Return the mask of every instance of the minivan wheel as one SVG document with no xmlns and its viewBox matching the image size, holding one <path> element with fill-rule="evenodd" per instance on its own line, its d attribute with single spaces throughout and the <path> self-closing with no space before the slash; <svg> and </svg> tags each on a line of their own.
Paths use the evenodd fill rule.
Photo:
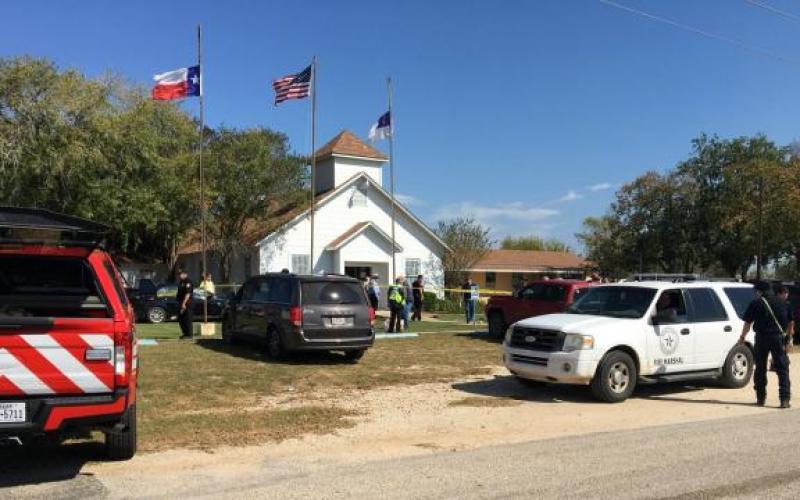
<svg viewBox="0 0 800 500">
<path fill-rule="evenodd" d="M 505 334 L 506 326 L 502 314 L 498 312 L 494 312 L 496 313 L 491 313 L 488 319 L 488 326 L 490 335 L 494 337 L 502 338 Z"/>
<path fill-rule="evenodd" d="M 638 376 L 635 364 L 630 355 L 621 351 L 612 351 L 603 358 L 591 383 L 591 389 L 594 396 L 601 401 L 617 403 L 626 400 L 634 391 Z"/>
<path fill-rule="evenodd" d="M 357 363 L 364 355 L 366 351 L 365 349 L 361 349 L 357 350 L 351 350 L 345 351 L 344 355 L 346 360 L 351 363 Z"/>
<path fill-rule="evenodd" d="M 286 350 L 280 337 L 279 332 L 272 327 L 267 333 L 266 349 L 268 357 L 274 360 L 280 360 L 285 358 L 286 354 Z"/>
<path fill-rule="evenodd" d="M 158 307 L 153 307 L 148 310 L 147 315 L 148 321 L 151 323 L 163 323 L 166 319 L 166 312 L 164 308 Z"/>
<path fill-rule="evenodd" d="M 740 344 L 734 347 L 728 355 L 722 369 L 722 373 L 719 380 L 722 385 L 727 388 L 740 388 L 747 385 L 752 375 L 754 363 L 753 362 L 753 354 L 748 346 Z"/>
</svg>

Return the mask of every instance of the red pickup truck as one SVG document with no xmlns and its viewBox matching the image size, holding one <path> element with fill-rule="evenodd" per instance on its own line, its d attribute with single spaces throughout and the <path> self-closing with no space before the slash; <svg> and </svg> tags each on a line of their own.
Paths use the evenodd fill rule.
<svg viewBox="0 0 800 500">
<path fill-rule="evenodd" d="M 136 407 L 137 355 L 133 309 L 126 296 L 118 269 L 101 245 L 108 228 L 92 222 L 43 210 L 0 207 L 0 443 L 12 442 L 22 444 L 38 436 L 51 436 L 58 439 L 89 430 L 104 432 L 107 455 L 113 459 L 130 459 L 136 451 Z"/>
<path fill-rule="evenodd" d="M 552 313 L 562 312 L 580 296 L 589 287 L 596 283 L 576 280 L 562 280 L 546 280 L 533 282 L 512 296 L 494 296 L 489 299 L 485 312 L 491 335 L 500 337 L 504 335 L 508 326 L 522 319 Z"/>
</svg>

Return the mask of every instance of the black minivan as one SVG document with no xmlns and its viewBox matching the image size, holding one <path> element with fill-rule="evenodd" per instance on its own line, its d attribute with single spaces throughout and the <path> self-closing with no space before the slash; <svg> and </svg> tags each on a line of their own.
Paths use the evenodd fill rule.
<svg viewBox="0 0 800 500">
<path fill-rule="evenodd" d="M 297 275 L 289 273 L 269 273 L 249 278 L 230 300 L 223 315 L 222 335 L 225 342 L 250 341 L 265 344 L 267 353 L 272 359 L 282 359 L 288 352 L 314 350 L 343 351 L 347 360 L 355 362 L 373 345 L 375 312 L 369 305 L 363 285 L 357 279 L 338 275 Z"/>
</svg>

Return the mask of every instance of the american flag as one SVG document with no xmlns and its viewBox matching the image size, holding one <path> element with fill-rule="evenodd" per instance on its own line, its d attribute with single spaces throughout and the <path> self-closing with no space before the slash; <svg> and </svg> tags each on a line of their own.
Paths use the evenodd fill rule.
<svg viewBox="0 0 800 500">
<path fill-rule="evenodd" d="M 275 105 L 287 100 L 294 99 L 300 99 L 308 97 L 310 89 L 312 68 L 310 64 L 307 68 L 296 74 L 289 75 L 273 81 L 273 88 L 275 92 Z"/>
</svg>

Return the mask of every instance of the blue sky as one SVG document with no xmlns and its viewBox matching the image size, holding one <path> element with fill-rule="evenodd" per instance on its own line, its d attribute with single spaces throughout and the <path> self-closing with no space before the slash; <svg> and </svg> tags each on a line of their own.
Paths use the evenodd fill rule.
<svg viewBox="0 0 800 500">
<path fill-rule="evenodd" d="M 690 153 L 690 140 L 702 132 L 728 137 L 764 132 L 782 145 L 796 139 L 799 112 L 800 63 L 784 62 L 636 16 L 593 0 L 420 1 L 388 2 L 341 0 L 337 2 L 234 1 L 148 2 L 52 1 L 5 1 L 3 5 L 0 56 L 28 54 L 53 58 L 60 67 L 74 67 L 93 77 L 109 69 L 146 86 L 154 74 L 195 62 L 195 24 L 204 24 L 204 72 L 208 124 L 239 127 L 266 126 L 286 132 L 297 151 L 310 150 L 309 102 L 289 102 L 276 109 L 271 104 L 271 79 L 303 68 L 315 53 L 318 58 L 318 145 L 346 127 L 363 137 L 386 107 L 385 78 L 391 73 L 395 85 L 396 163 L 397 189 L 415 212 L 431 224 L 440 218 L 471 214 L 493 229 L 494 236 L 529 234 L 558 237 L 573 245 L 583 217 L 602 214 L 612 199 L 615 188 L 649 169 L 666 170 Z M 800 53 L 800 23 L 739 0 L 617 0 L 624 4 L 789 57 Z M 798 0 L 762 0 L 775 8 L 800 15 Z M 188 101 L 185 108 L 196 110 L 196 101 Z"/>
</svg>

